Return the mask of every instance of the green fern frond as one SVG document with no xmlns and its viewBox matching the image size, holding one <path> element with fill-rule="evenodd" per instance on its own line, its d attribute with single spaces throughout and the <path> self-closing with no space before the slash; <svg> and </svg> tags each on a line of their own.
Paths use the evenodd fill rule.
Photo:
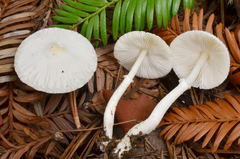
<svg viewBox="0 0 240 159">
<path fill-rule="evenodd" d="M 107 37 L 106 14 L 106 8 L 113 5 L 115 6 L 113 16 L 112 25 L 112 29 L 113 39 L 117 40 L 119 32 L 122 35 L 133 30 L 145 30 L 145 23 L 150 31 L 154 22 L 154 18 L 159 28 L 163 25 L 165 29 L 168 25 L 168 22 L 171 21 L 172 17 L 176 15 L 178 11 L 181 0 L 141 0 L 141 3 L 137 0 L 77 0 L 77 2 L 72 0 L 64 0 L 65 4 L 61 4 L 63 10 L 55 9 L 55 12 L 60 16 L 53 16 L 53 19 L 60 22 L 66 24 L 54 25 L 51 27 L 58 27 L 68 29 L 73 29 L 82 23 L 81 34 L 89 40 L 92 38 L 99 39 L 101 34 L 102 43 L 105 47 L 107 44 Z M 192 9 L 194 4 L 194 0 L 183 0 L 184 9 L 187 7 Z M 98 41 L 94 43 L 96 47 L 100 44 Z"/>
</svg>

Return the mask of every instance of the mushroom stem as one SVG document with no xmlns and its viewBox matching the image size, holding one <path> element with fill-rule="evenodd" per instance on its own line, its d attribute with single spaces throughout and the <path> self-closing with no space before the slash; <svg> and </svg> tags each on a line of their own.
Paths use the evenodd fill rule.
<svg viewBox="0 0 240 159">
<path fill-rule="evenodd" d="M 120 85 L 115 91 L 111 98 L 110 99 L 106 107 L 104 114 L 104 125 L 105 135 L 110 139 L 112 139 L 113 128 L 114 120 L 114 116 L 115 112 L 118 102 L 125 91 L 130 84 L 131 83 L 133 82 L 133 79 L 145 56 L 147 55 L 148 51 L 144 49 L 142 49 L 136 61 L 132 67 L 128 75 L 125 75 L 124 78 L 123 82 Z"/>
<path fill-rule="evenodd" d="M 191 87 L 192 83 L 196 80 L 200 71 L 207 59 L 208 59 L 209 55 L 208 53 L 203 51 L 196 64 L 189 75 L 186 79 L 181 79 L 180 82 L 177 87 L 176 87 L 159 102 L 154 109 L 148 118 L 144 121 L 138 124 L 131 128 L 121 141 L 114 150 L 114 153 L 118 153 L 119 157 L 120 158 L 121 158 L 121 154 L 125 151 L 129 151 L 131 149 L 130 136 L 135 135 L 143 135 L 148 134 L 154 130 L 158 125 L 162 119 L 165 113 L 175 100 L 184 92 Z"/>
<path fill-rule="evenodd" d="M 199 74 L 200 71 L 203 65 L 208 58 L 209 57 L 209 53 L 204 51 L 203 52 L 202 50 L 201 55 L 198 60 L 191 72 L 186 79 L 187 82 L 190 86 L 190 88 L 192 84 L 196 79 Z"/>
</svg>

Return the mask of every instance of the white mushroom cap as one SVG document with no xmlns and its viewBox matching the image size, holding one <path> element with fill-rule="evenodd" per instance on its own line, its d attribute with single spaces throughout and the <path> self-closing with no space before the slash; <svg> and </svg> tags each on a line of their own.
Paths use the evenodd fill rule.
<svg viewBox="0 0 240 159">
<path fill-rule="evenodd" d="M 119 39 L 115 45 L 114 50 L 114 55 L 119 61 L 119 62 L 122 66 L 128 70 L 132 70 L 131 69 L 138 57 L 142 49 L 146 49 L 148 52 L 146 56 L 143 60 L 141 65 L 138 69 L 136 75 L 143 78 L 147 78 L 151 79 L 158 78 L 164 76 L 169 73 L 172 68 L 173 64 L 172 58 L 171 51 L 169 47 L 160 37 L 153 34 L 142 31 L 134 31 L 125 34 L 119 38 Z"/>
<path fill-rule="evenodd" d="M 34 88 L 37 90 L 42 91 L 49 93 L 63 93 L 70 92 L 82 87 L 85 83 L 86 84 L 93 75 L 96 69 L 97 65 L 97 56 L 95 51 L 91 43 L 84 37 L 80 34 L 76 32 L 64 29 L 56 28 L 48 28 L 37 31 L 24 40 L 20 45 L 16 53 L 15 58 L 14 64 L 15 70 L 17 74 L 21 81 Z"/>
<path fill-rule="evenodd" d="M 230 60 L 228 51 L 224 44 L 218 38 L 211 34 L 207 32 L 201 31 L 188 31 L 176 37 L 171 44 L 170 47 L 172 50 L 173 59 L 174 63 L 173 69 L 177 75 L 180 79 L 184 78 L 184 79 L 188 77 L 198 60 L 202 52 L 208 52 L 209 56 L 201 69 L 199 75 L 198 73 L 197 79 L 193 82 L 192 87 L 198 87 L 202 89 L 210 89 L 215 87 L 221 84 L 226 78 L 228 74 L 230 65 Z"/>
</svg>

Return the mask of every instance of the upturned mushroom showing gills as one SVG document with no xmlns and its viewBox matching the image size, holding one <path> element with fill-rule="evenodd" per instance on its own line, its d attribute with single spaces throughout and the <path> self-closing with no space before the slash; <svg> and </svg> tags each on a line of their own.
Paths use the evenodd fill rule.
<svg viewBox="0 0 240 159">
<path fill-rule="evenodd" d="M 81 87 L 86 84 L 93 75 L 97 67 L 97 56 L 93 46 L 87 39 L 80 34 L 76 32 L 69 30 L 57 28 L 46 28 L 38 31 L 32 34 L 23 41 L 18 48 L 15 57 L 14 66 L 17 74 L 21 81 L 32 87 L 37 90 L 49 93 L 65 93 L 73 91 Z"/>
<path fill-rule="evenodd" d="M 129 74 L 124 76 L 124 80 L 116 90 L 110 99 L 105 110 L 104 117 L 104 127 L 105 135 L 110 139 L 112 139 L 113 128 L 114 120 L 114 116 L 117 104 L 119 100 L 127 88 L 133 80 L 135 75 L 139 77 L 153 79 L 162 77 L 168 74 L 172 68 L 173 64 L 172 55 L 171 55 L 169 46 L 159 37 L 153 34 L 141 31 L 134 31 L 125 34 L 119 38 L 115 45 L 114 50 L 114 55 L 118 60 L 121 65 L 125 68 L 130 71 Z M 106 142 L 104 145 L 108 144 Z"/>
<path fill-rule="evenodd" d="M 172 41 L 170 46 L 173 57 L 174 64 L 173 69 L 179 78 L 179 85 L 175 88 L 160 101 L 146 120 L 138 124 L 131 128 L 114 150 L 113 153 L 118 153 L 119 158 L 124 151 L 128 151 L 131 149 L 130 136 L 135 135 L 141 135 L 148 134 L 155 129 L 162 119 L 165 113 L 172 104 L 181 94 L 192 86 L 197 87 L 201 89 L 210 89 L 215 87 L 219 85 L 227 78 L 230 66 L 230 60 L 228 51 L 224 44 L 216 37 L 209 33 L 202 31 L 190 31 L 182 34 Z"/>
</svg>

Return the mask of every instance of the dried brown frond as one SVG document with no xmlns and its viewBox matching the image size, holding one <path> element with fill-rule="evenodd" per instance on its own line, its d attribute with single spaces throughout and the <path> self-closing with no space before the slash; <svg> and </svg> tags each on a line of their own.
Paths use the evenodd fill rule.
<svg viewBox="0 0 240 159">
<path fill-rule="evenodd" d="M 36 92 L 28 93 L 25 90 L 21 89 L 12 83 L 8 83 L 1 86 L 2 93 L 1 100 L 1 107 L 0 112 L 3 117 L 4 126 L 0 128 L 0 136 L 1 140 L 0 141 L 2 148 L 6 151 L 1 158 L 20 158 L 24 155 L 28 154 L 27 156 L 32 159 L 33 157 L 41 147 L 48 145 L 50 140 L 54 140 L 51 136 L 56 132 L 52 131 L 44 131 L 44 129 L 49 129 L 51 125 L 46 119 L 36 115 L 36 113 L 28 106 L 32 106 L 38 104 L 39 100 L 43 98 L 42 94 Z"/>
<path fill-rule="evenodd" d="M 203 148 L 209 143 L 211 139 L 214 140 L 212 149 L 212 153 L 216 152 L 220 144 L 223 140 L 225 141 L 224 150 L 228 150 L 235 140 L 236 142 L 240 135 L 239 133 L 240 125 L 239 121 L 240 117 L 240 96 L 232 96 L 228 94 L 225 94 L 225 99 L 216 100 L 216 103 L 208 101 L 207 100 L 203 106 L 197 105 L 189 106 L 189 108 L 180 108 L 174 107 L 171 109 L 175 112 L 173 113 L 166 114 L 159 126 L 166 125 L 166 126 L 159 136 L 165 135 L 164 138 L 165 140 L 169 140 L 175 135 L 174 143 L 179 144 L 192 138 L 194 138 L 193 141 L 195 142 L 202 138 L 203 139 L 202 146 Z M 236 143 L 239 145 L 239 141 Z"/>
<path fill-rule="evenodd" d="M 229 32 L 231 31 L 227 28 L 225 28 L 225 33 L 229 50 L 231 52 L 232 56 L 230 72 L 231 76 L 230 80 L 233 84 L 238 85 L 240 84 L 240 51 L 240 25 L 239 25 L 235 28 L 235 32 Z"/>
<path fill-rule="evenodd" d="M 5 73 L 0 76 L 0 83 L 8 82 L 16 80 L 16 76 L 13 69 L 13 58 L 17 49 L 17 48 L 22 41 L 34 31 L 44 23 L 41 22 L 44 17 L 45 19 L 45 12 L 50 9 L 46 7 L 50 2 L 50 0 L 46 0 L 42 1 L 38 0 L 21 0 L 16 2 L 12 1 L 2 1 L 3 8 L 0 21 L 0 64 L 0 73 Z"/>
</svg>

